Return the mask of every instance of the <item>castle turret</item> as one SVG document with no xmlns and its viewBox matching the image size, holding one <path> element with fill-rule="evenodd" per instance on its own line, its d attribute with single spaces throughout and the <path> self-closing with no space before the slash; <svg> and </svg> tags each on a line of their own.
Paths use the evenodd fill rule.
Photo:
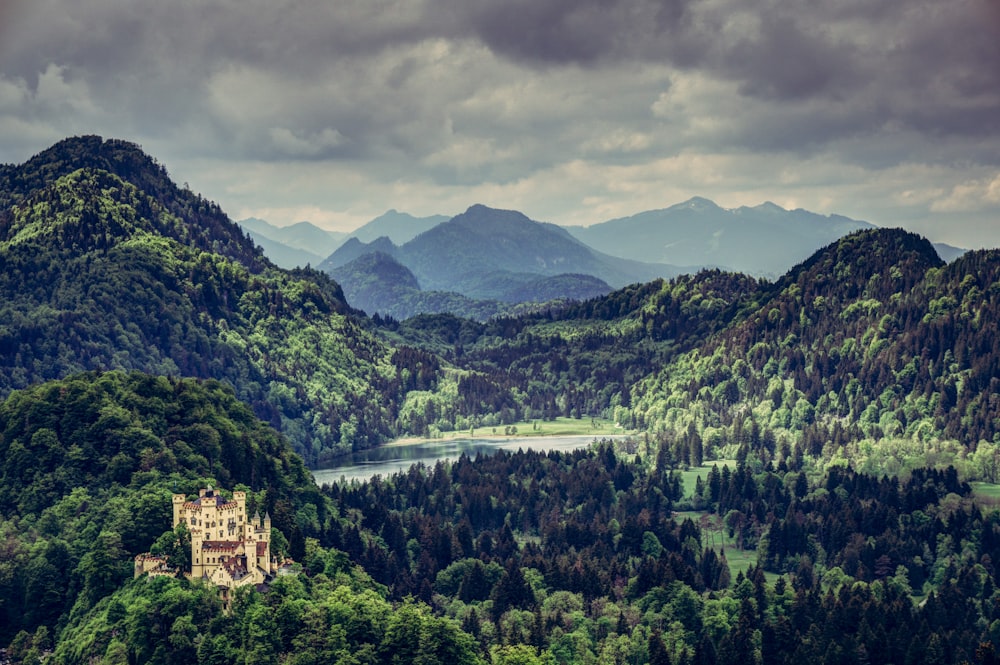
<svg viewBox="0 0 1000 665">
<path fill-rule="evenodd" d="M 173 523 L 172 528 L 175 528 L 179 525 L 184 513 L 184 504 L 187 498 L 182 494 L 172 494 L 173 518 Z"/>
</svg>

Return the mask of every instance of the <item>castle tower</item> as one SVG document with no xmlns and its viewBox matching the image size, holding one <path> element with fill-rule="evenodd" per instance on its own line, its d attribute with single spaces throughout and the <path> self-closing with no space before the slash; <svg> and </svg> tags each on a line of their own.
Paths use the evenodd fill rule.
<svg viewBox="0 0 1000 665">
<path fill-rule="evenodd" d="M 181 494 L 172 494 L 173 520 L 173 528 L 175 529 L 180 523 L 181 518 L 184 514 L 184 504 L 186 501 L 185 495 Z"/>
<path fill-rule="evenodd" d="M 268 511 L 266 512 L 262 522 L 262 528 L 260 534 L 260 541 L 263 546 L 258 545 L 257 565 L 268 574 L 273 573 L 270 554 L 271 518 Z"/>
</svg>

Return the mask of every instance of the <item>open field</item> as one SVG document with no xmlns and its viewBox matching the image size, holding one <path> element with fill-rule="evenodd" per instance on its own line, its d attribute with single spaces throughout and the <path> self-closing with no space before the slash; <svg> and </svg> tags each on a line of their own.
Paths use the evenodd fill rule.
<svg viewBox="0 0 1000 665">
<path fill-rule="evenodd" d="M 970 483 L 973 489 L 975 499 L 982 509 L 1000 509 L 1000 484 L 989 483 L 977 481 Z"/>
<path fill-rule="evenodd" d="M 681 471 L 683 486 L 683 495 L 685 499 L 689 499 L 693 496 L 696 484 L 697 477 L 701 477 L 703 482 L 707 483 L 709 474 L 713 465 L 718 465 L 720 472 L 724 466 L 728 465 L 731 471 L 735 470 L 737 465 L 736 460 L 716 460 L 707 462 L 701 466 L 697 467 L 690 467 L 689 469 Z"/>
<path fill-rule="evenodd" d="M 537 420 L 506 425 L 493 426 L 439 433 L 432 437 L 405 437 L 391 441 L 385 446 L 404 445 L 429 441 L 445 441 L 453 439 L 470 439 L 509 438 L 513 436 L 520 438 L 550 436 L 592 436 L 599 438 L 606 436 L 620 436 L 634 433 L 616 426 L 612 420 L 589 418 L 578 419 L 566 417 L 560 417 L 550 421 Z"/>
<path fill-rule="evenodd" d="M 749 567 L 757 563 L 757 550 L 745 549 L 738 549 L 735 538 L 730 538 L 721 518 L 712 512 L 704 511 L 677 511 L 674 516 L 679 522 L 690 517 L 702 530 L 702 546 L 713 548 L 724 553 L 729 567 L 731 577 L 734 581 L 739 572 L 746 572 Z M 779 575 L 765 572 L 765 576 L 769 583 L 773 584 Z"/>
</svg>

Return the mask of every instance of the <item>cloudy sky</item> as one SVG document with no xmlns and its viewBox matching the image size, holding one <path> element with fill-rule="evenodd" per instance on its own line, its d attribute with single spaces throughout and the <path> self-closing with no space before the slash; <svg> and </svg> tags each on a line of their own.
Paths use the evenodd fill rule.
<svg viewBox="0 0 1000 665">
<path fill-rule="evenodd" d="M 220 203 L 235 219 L 256 215 L 280 225 L 306 219 L 331 229 L 350 229 L 393 207 L 417 215 L 456 214 L 474 203 L 521 210 L 535 219 L 565 224 L 588 224 L 705 196 L 726 207 L 772 202 L 909 228 L 937 240 L 968 247 L 1000 247 L 1000 0 L 468 0 L 0 0 L 0 162 L 20 162 L 67 135 L 94 133 L 137 141 L 167 167 L 176 180 Z"/>
</svg>

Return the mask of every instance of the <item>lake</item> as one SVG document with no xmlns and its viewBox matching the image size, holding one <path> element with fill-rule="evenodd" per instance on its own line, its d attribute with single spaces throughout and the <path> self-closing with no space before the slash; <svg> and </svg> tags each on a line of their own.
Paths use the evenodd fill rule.
<svg viewBox="0 0 1000 665">
<path fill-rule="evenodd" d="M 623 438 L 619 436 L 574 435 L 570 436 L 541 436 L 479 439 L 475 438 L 458 438 L 438 441 L 430 440 L 410 444 L 386 445 L 341 457 L 336 466 L 312 471 L 316 484 L 332 483 L 342 480 L 365 480 L 377 475 L 385 477 L 399 471 L 405 471 L 413 464 L 422 463 L 432 468 L 438 460 L 456 460 L 464 453 L 473 458 L 479 453 L 490 455 L 502 450 L 516 451 L 521 448 L 544 452 L 553 450 L 568 451 L 587 447 L 597 438 Z"/>
</svg>

